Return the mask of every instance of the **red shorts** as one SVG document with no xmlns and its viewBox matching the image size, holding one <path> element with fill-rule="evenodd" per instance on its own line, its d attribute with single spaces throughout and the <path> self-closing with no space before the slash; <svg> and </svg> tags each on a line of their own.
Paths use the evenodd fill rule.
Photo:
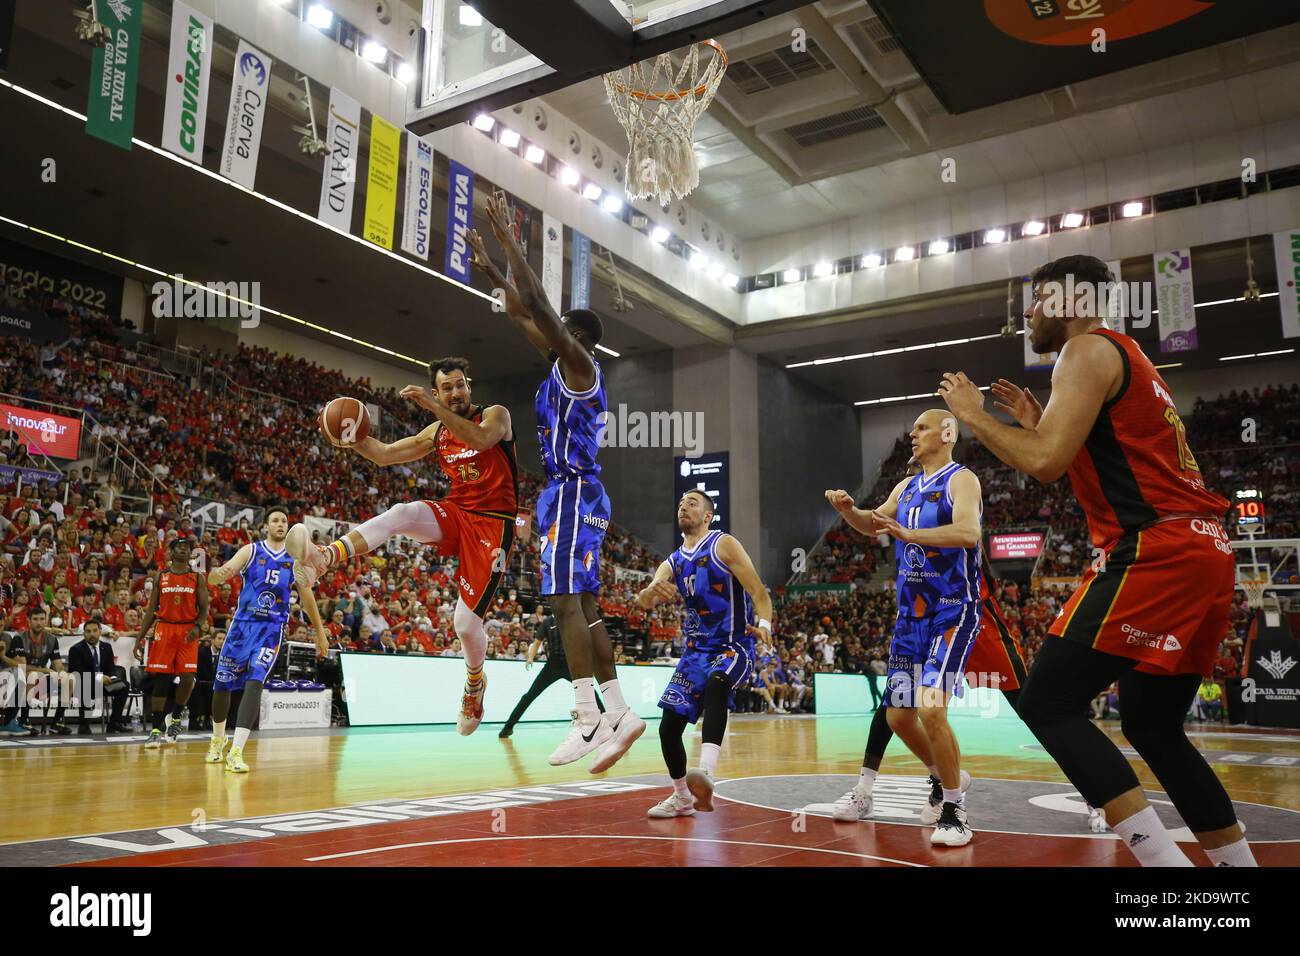
<svg viewBox="0 0 1300 956">
<path fill-rule="evenodd" d="M 148 673 L 179 674 L 196 673 L 199 641 L 190 642 L 186 639 L 193 629 L 193 624 L 174 624 L 158 621 L 155 629 L 156 639 L 148 645 L 148 659 L 145 669 Z"/>
<path fill-rule="evenodd" d="M 1220 644 L 1228 632 L 1228 617 L 1235 584 L 1235 562 L 1227 533 L 1217 519 L 1182 517 L 1162 521 L 1118 539 L 1106 552 L 1100 571 L 1090 569 L 1051 627 L 1049 633 L 1085 643 L 1099 651 L 1139 661 L 1138 671 L 1159 675 L 1190 674 L 1211 675 Z"/>
<path fill-rule="evenodd" d="M 513 541 L 515 521 L 468 511 L 453 503 L 445 501 L 424 501 L 434 512 L 442 532 L 442 538 L 438 545 L 439 554 L 458 556 L 457 584 L 462 600 L 481 618 L 488 610 L 506 569 Z"/>
<path fill-rule="evenodd" d="M 1026 669 L 1021 648 L 1003 620 L 995 602 L 990 598 L 983 602 L 981 618 L 981 628 L 966 664 L 966 673 L 979 675 L 980 684 L 1003 691 L 1015 691 L 1021 688 L 1026 678 Z"/>
</svg>

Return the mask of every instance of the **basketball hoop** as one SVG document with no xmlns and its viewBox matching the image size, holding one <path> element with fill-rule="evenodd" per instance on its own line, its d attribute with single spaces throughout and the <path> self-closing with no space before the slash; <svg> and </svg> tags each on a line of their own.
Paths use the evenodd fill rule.
<svg viewBox="0 0 1300 956">
<path fill-rule="evenodd" d="M 721 45 L 712 39 L 691 45 L 678 66 L 667 53 L 604 75 L 604 82 L 615 116 L 628 134 L 629 150 L 626 162 L 626 192 L 631 200 L 653 197 L 663 206 L 686 196 L 699 184 L 699 171 L 692 140 L 695 124 L 714 98 L 729 61 Z M 709 48 L 713 54 L 701 69 L 700 46 Z"/>
<path fill-rule="evenodd" d="M 1265 597 L 1265 590 L 1269 584 L 1268 577 L 1242 577 L 1238 583 L 1245 595 L 1249 608 L 1257 610 L 1263 608 Z"/>
</svg>

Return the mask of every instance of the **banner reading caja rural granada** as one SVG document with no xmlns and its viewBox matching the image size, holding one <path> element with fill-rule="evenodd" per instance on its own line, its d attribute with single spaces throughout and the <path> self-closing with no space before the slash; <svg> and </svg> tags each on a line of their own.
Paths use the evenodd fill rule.
<svg viewBox="0 0 1300 956">
<path fill-rule="evenodd" d="M 5 431 L 16 432 L 29 447 L 51 458 L 77 459 L 81 432 L 81 420 L 73 418 L 7 404 L 0 404 L 0 425 Z"/>
<path fill-rule="evenodd" d="M 86 133 L 130 151 L 132 144 L 138 69 L 141 56 L 141 31 L 143 3 L 138 0 L 95 0 L 96 12 L 100 20 L 109 30 L 110 36 L 105 46 L 93 50 L 87 111 Z"/>
</svg>

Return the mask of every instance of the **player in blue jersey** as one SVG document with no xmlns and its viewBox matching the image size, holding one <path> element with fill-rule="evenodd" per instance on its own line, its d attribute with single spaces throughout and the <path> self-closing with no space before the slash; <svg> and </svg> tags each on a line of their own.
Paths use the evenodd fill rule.
<svg viewBox="0 0 1300 956">
<path fill-rule="evenodd" d="M 913 454 L 921 470 L 898 483 L 884 504 L 873 510 L 857 509 L 847 491 L 826 491 L 827 499 L 852 527 L 871 537 L 884 530 L 896 539 L 898 615 L 888 663 L 887 696 L 889 726 L 931 772 L 932 798 L 920 817 L 923 823 L 936 825 L 931 843 L 943 846 L 963 846 L 971 840 L 963 796 L 971 778 L 960 769 L 960 751 L 946 717 L 949 696 L 962 693 L 966 661 L 981 627 L 980 562 L 982 501 L 980 484 L 974 473 L 953 461 L 952 452 L 959 434 L 956 421 L 949 412 L 932 408 L 918 416 L 910 433 Z"/>
<path fill-rule="evenodd" d="M 324 658 L 328 649 L 327 638 L 311 587 L 313 580 L 306 566 L 295 561 L 284 546 L 289 527 L 287 512 L 276 507 L 267 513 L 266 539 L 242 546 L 231 559 L 208 575 L 208 584 L 215 588 L 236 575 L 242 576 L 238 603 L 217 662 L 212 699 L 213 734 L 205 761 L 219 764 L 228 739 L 225 730 L 233 691 L 242 691 L 232 746 L 224 761 L 227 772 L 246 773 L 250 770 L 243 758 L 243 749 L 259 716 L 262 688 L 276 659 L 290 614 L 290 588 L 296 585 L 302 606 L 315 630 L 315 641 L 319 658 Z"/>
<path fill-rule="evenodd" d="M 604 330 L 598 315 L 587 309 L 574 309 L 558 317 L 508 223 L 506 196 L 498 190 L 486 205 L 493 232 L 506 253 L 514 283 L 507 282 L 488 256 L 482 239 L 472 229 L 467 235 L 474 261 L 503 296 L 508 318 L 549 361 L 551 366 L 536 395 L 537 432 L 547 484 L 538 501 L 538 528 L 543 536 L 541 551 L 542 591 L 556 616 L 576 692 L 571 731 L 548 759 L 551 765 L 565 765 L 597 750 L 590 772 L 601 773 L 621 758 L 645 730 L 645 722 L 627 707 L 617 680 L 612 644 L 602 620 L 598 598 L 600 587 L 600 553 L 611 512 L 596 459 L 607 416 L 605 380 L 594 353 Z M 595 684 L 598 679 L 606 710 L 603 716 L 596 705 Z"/>
<path fill-rule="evenodd" d="M 749 677 L 755 665 L 755 638 L 771 643 L 772 601 L 743 546 L 732 535 L 710 529 L 714 512 L 713 502 L 703 491 L 687 491 L 679 501 L 678 520 L 683 536 L 682 545 L 659 566 L 651 583 L 636 596 L 637 603 L 647 608 L 681 597 L 684 603 L 683 631 L 688 643 L 658 705 L 664 710 L 660 726 L 661 747 L 675 792 L 647 812 L 650 818 L 672 818 L 713 810 L 714 777 L 729 713 L 734 707 L 734 687 Z M 688 723 L 695 724 L 703 714 L 700 768 L 688 771 L 683 735 Z"/>
</svg>

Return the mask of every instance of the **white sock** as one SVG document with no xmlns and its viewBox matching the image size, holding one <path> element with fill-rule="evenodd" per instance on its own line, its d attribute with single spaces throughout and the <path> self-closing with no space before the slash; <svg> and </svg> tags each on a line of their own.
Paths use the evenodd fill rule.
<svg viewBox="0 0 1300 956">
<path fill-rule="evenodd" d="M 1153 807 L 1148 807 L 1122 821 L 1111 823 L 1111 828 L 1131 850 L 1140 864 L 1145 867 L 1193 867 L 1192 862 L 1177 845 L 1158 817 Z"/>
<path fill-rule="evenodd" d="M 1257 867 L 1258 865 L 1246 840 L 1243 836 L 1237 842 L 1215 849 L 1209 849 L 1205 851 L 1212 865 L 1216 867 Z"/>
<path fill-rule="evenodd" d="M 856 787 L 860 795 L 868 798 L 872 793 L 877 775 L 877 771 L 863 767 L 860 771 L 860 777 Z"/>
<path fill-rule="evenodd" d="M 607 714 L 615 715 L 628 709 L 621 692 L 617 678 L 616 678 L 599 685 L 600 694 L 606 706 Z"/>
<path fill-rule="evenodd" d="M 707 743 L 703 743 L 701 747 L 700 765 L 700 769 L 711 775 L 715 775 L 721 747 L 717 744 Z"/>
<path fill-rule="evenodd" d="M 943 788 L 943 801 L 960 805 L 963 801 L 963 794 L 960 788 L 952 789 Z"/>
<path fill-rule="evenodd" d="M 685 777 L 678 779 L 673 779 L 673 784 L 676 796 L 680 799 L 692 799 L 689 789 L 688 789 Z"/>
<path fill-rule="evenodd" d="M 213 720 L 213 737 L 219 739 L 225 734 L 226 720 L 218 721 Z"/>
<path fill-rule="evenodd" d="M 598 721 L 601 716 L 596 705 L 594 677 L 573 679 L 573 684 L 575 695 L 575 706 L 582 724 L 588 726 Z"/>
<path fill-rule="evenodd" d="M 237 727 L 234 733 L 232 747 L 235 749 L 242 749 L 245 745 L 251 734 L 251 728 Z"/>
</svg>

